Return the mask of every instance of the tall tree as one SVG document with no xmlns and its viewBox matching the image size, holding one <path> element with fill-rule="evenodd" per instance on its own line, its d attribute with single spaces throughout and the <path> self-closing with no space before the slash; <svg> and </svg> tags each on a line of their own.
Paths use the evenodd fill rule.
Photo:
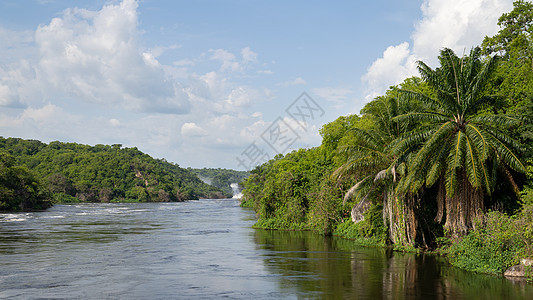
<svg viewBox="0 0 533 300">
<path fill-rule="evenodd" d="M 412 192 L 408 195 L 396 193 L 396 185 L 399 178 L 403 173 L 404 165 L 392 150 L 393 141 L 409 131 L 409 122 L 395 122 L 394 117 L 412 110 L 411 103 L 402 103 L 393 95 L 396 91 L 391 91 L 388 95 L 378 97 L 366 105 L 361 112 L 371 125 L 367 128 L 352 127 L 351 131 L 355 139 L 349 144 L 339 149 L 349 155 L 347 161 L 334 172 L 332 176 L 342 181 L 347 177 L 354 177 L 357 181 L 348 191 L 343 199 L 345 203 L 352 198 L 355 198 L 355 205 L 351 210 L 352 221 L 358 222 L 364 219 L 363 214 L 376 199 L 383 204 L 383 217 L 385 224 L 388 228 L 390 238 L 394 244 L 403 245 L 414 245 L 417 225 L 413 208 L 414 200 Z"/>
<path fill-rule="evenodd" d="M 417 121 L 422 125 L 413 133 L 403 138 L 396 144 L 395 152 L 405 154 L 411 152 L 406 176 L 402 178 L 398 186 L 399 190 L 415 192 L 424 186 L 428 187 L 439 183 L 437 221 L 441 221 L 446 212 L 445 228 L 452 234 L 463 234 L 473 227 L 475 219 L 481 216 L 483 209 L 483 198 L 485 193 L 490 194 L 494 186 L 494 170 L 501 170 L 513 182 L 509 168 L 523 173 L 525 169 L 515 152 L 519 145 L 508 133 L 505 129 L 520 124 L 520 119 L 506 115 L 497 115 L 481 114 L 483 106 L 489 104 L 492 98 L 484 95 L 483 90 L 496 66 L 497 56 L 488 57 L 486 62 L 482 61 L 480 48 L 474 48 L 468 56 L 458 57 L 452 50 L 446 48 L 441 51 L 439 58 L 441 66 L 434 70 L 422 62 L 418 62 L 418 69 L 422 77 L 435 91 L 434 96 L 407 90 L 401 92 L 406 99 L 423 102 L 428 108 L 424 112 L 412 112 L 396 117 L 395 121 Z"/>
</svg>

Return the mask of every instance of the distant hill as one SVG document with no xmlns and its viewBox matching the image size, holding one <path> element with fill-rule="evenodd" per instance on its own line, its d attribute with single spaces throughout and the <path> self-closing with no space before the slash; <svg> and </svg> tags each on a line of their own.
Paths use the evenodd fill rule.
<svg viewBox="0 0 533 300">
<path fill-rule="evenodd" d="M 226 193 L 232 194 L 233 192 L 231 184 L 236 183 L 240 183 L 251 174 L 247 171 L 239 171 L 227 169 L 213 168 L 207 168 L 199 169 L 187 168 L 191 171 L 197 175 L 201 179 L 205 182 L 223 190 Z"/>
<path fill-rule="evenodd" d="M 18 138 L 6 138 L 0 137 L 0 152 L 4 151 L 15 158 L 18 165 L 27 167 L 43 184 L 51 193 L 56 203 L 61 202 L 160 202 L 189 200 L 203 198 L 229 198 L 231 194 L 203 182 L 191 171 L 180 167 L 163 159 L 155 159 L 135 148 L 123 148 L 121 144 L 91 146 L 74 143 L 52 142 L 48 144 L 35 140 L 26 140 Z"/>
</svg>

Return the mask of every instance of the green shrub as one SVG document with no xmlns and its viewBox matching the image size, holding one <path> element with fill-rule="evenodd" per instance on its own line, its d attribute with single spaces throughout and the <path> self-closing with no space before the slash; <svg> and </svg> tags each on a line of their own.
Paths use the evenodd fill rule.
<svg viewBox="0 0 533 300">
<path fill-rule="evenodd" d="M 81 200 L 75 197 L 65 193 L 54 193 L 53 196 L 53 202 L 57 204 L 68 203 L 77 203 L 81 202 Z"/>
<path fill-rule="evenodd" d="M 481 273 L 500 274 L 511 266 L 518 264 L 521 258 L 531 257 L 532 253 L 533 229 L 533 222 L 532 218 L 533 206 L 529 205 L 524 207 L 521 213 L 516 216 L 510 217 L 505 214 L 498 212 L 490 212 L 485 216 L 483 224 L 479 221 L 475 230 L 473 230 L 461 240 L 454 243 L 445 251 L 449 258 L 451 264 L 460 268 Z"/>
<path fill-rule="evenodd" d="M 359 244 L 364 245 L 386 245 L 388 239 L 387 230 L 383 222 L 382 213 L 382 204 L 377 204 L 371 206 L 365 214 L 365 219 L 356 224 L 350 219 L 345 220 L 343 223 L 338 224 L 333 234 L 342 237 L 354 240 Z"/>
<path fill-rule="evenodd" d="M 260 229 L 266 229 L 297 230 L 308 230 L 308 229 L 305 223 L 301 223 L 291 222 L 286 219 L 287 218 L 277 217 L 278 218 L 259 219 L 253 226 L 253 228 Z"/>
</svg>

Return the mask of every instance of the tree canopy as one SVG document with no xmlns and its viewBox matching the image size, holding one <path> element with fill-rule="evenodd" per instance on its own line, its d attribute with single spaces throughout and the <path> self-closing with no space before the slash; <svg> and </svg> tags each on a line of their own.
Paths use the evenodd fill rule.
<svg viewBox="0 0 533 300">
<path fill-rule="evenodd" d="M 194 173 L 161 159 L 155 159 L 135 148 L 122 148 L 121 144 L 91 146 L 72 143 L 52 142 L 47 144 L 34 140 L 25 140 L 17 138 L 0 138 L 0 149 L 12 155 L 18 164 L 25 167 L 34 173 L 40 182 L 51 192 L 55 202 L 90 202 L 135 201 L 145 202 L 152 201 L 179 201 L 202 198 L 219 198 L 231 196 L 217 188 L 204 183 Z"/>
</svg>

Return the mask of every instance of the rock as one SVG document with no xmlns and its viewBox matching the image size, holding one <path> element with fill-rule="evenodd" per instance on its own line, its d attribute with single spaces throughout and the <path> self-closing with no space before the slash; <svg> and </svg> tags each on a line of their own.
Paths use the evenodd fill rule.
<svg viewBox="0 0 533 300">
<path fill-rule="evenodd" d="M 504 272 L 504 276 L 509 277 L 525 277 L 525 269 L 524 265 L 520 264 L 521 265 L 516 265 L 509 268 Z"/>
</svg>

